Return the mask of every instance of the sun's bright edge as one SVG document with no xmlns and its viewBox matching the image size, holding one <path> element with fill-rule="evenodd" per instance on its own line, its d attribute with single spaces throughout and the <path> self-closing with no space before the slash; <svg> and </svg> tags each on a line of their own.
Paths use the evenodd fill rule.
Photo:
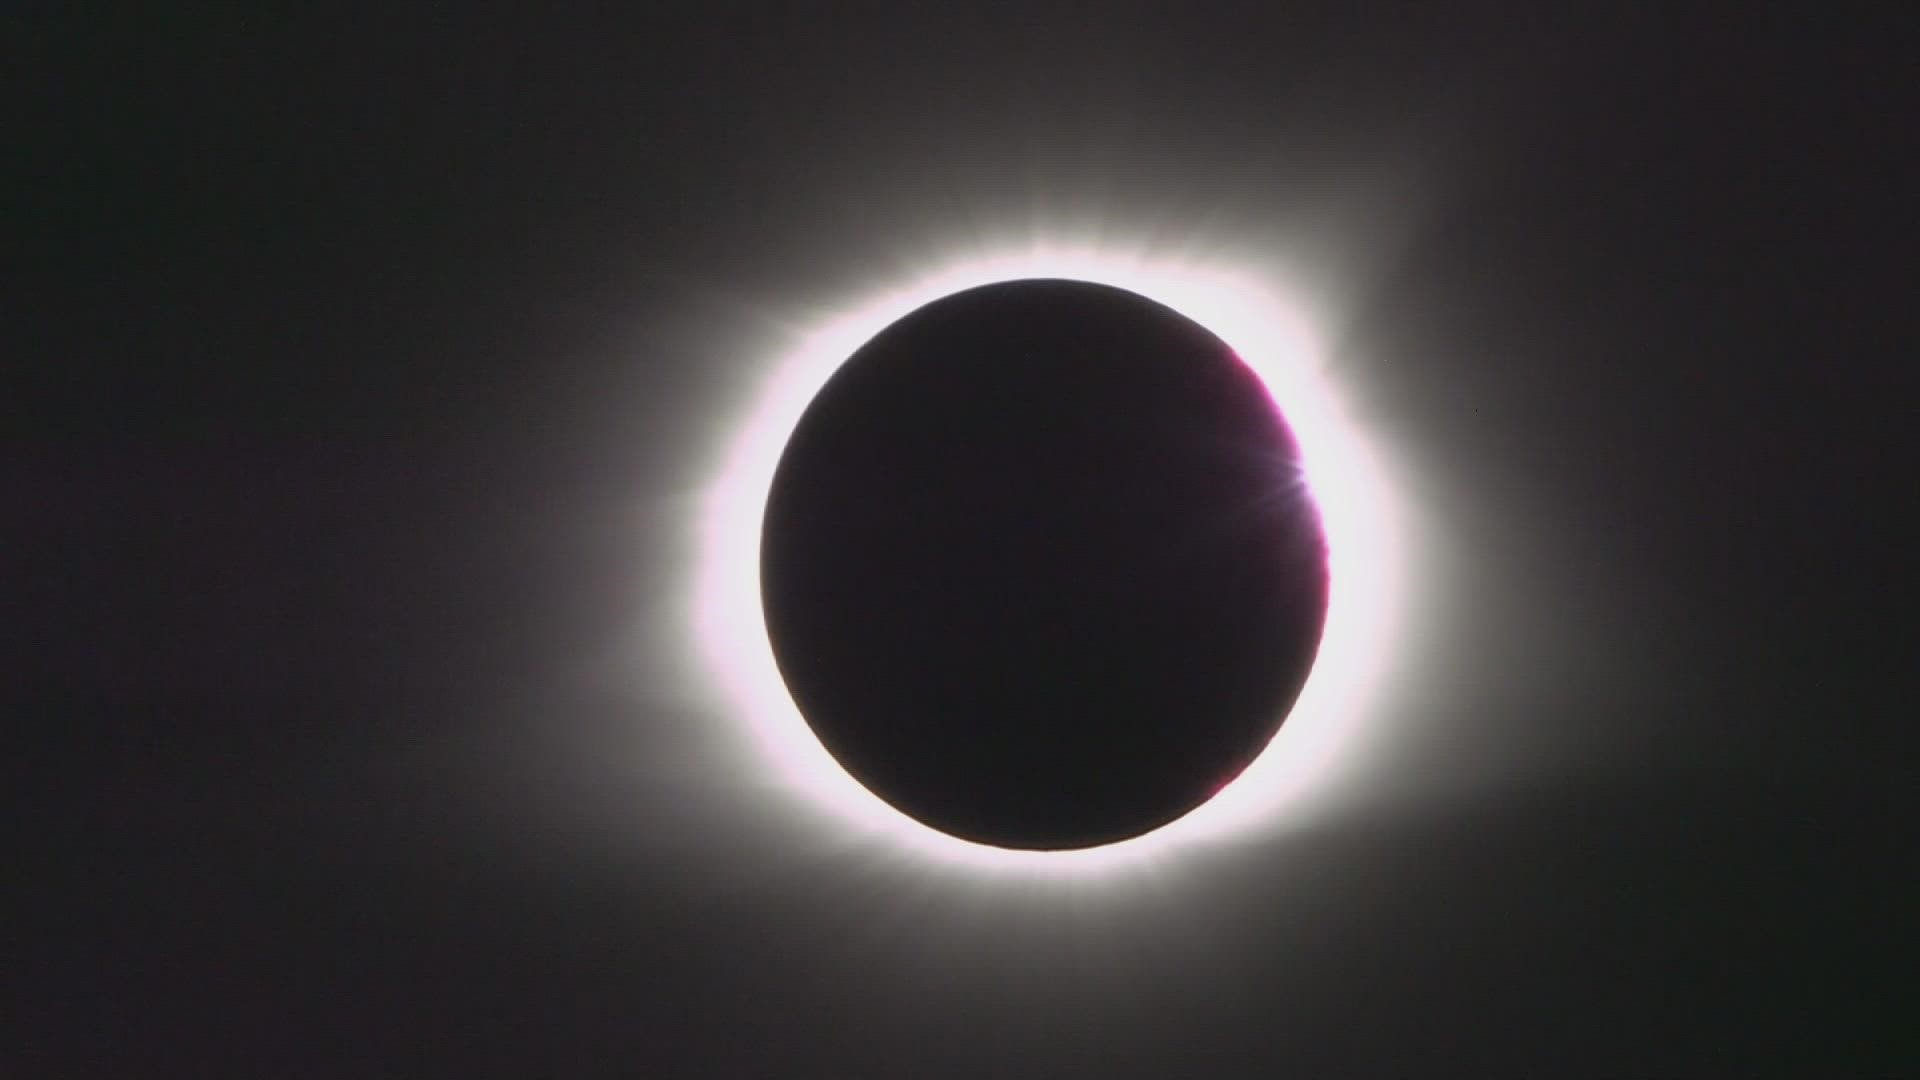
<svg viewBox="0 0 1920 1080">
<path fill-rule="evenodd" d="M 749 730 L 772 785 L 831 820 L 826 824 L 884 842 L 905 858 L 981 870 L 1083 875 L 1125 866 L 1156 865 L 1182 850 L 1236 836 L 1308 810 L 1336 781 L 1342 754 L 1364 722 L 1391 647 L 1400 554 L 1389 490 L 1362 431 L 1349 423 L 1326 376 L 1324 360 L 1299 311 L 1263 285 L 1268 275 L 1097 250 L 1040 248 L 963 260 L 902 287 L 896 285 L 823 320 L 770 363 L 770 373 L 739 419 L 700 510 L 689 611 L 699 652 L 727 706 Z M 1055 852 L 1002 849 L 941 833 L 901 813 L 860 784 L 834 760 L 801 716 L 777 668 L 764 620 L 759 573 L 762 521 L 777 464 L 806 407 L 843 362 L 880 330 L 929 301 L 982 284 L 1036 278 L 1080 280 L 1123 288 L 1173 308 L 1217 334 L 1262 381 L 1298 440 L 1307 484 L 1320 512 L 1329 552 L 1330 598 L 1321 645 L 1306 684 L 1272 742 L 1242 774 L 1207 803 L 1155 831 L 1106 846 Z"/>
</svg>

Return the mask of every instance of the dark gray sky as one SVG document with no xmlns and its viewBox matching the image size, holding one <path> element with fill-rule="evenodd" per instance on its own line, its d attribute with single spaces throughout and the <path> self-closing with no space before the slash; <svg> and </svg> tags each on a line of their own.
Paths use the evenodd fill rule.
<svg viewBox="0 0 1920 1080">
<path fill-rule="evenodd" d="M 1266 5 L 727 5 L 312 14 L 29 6 L 6 16 L 8 52 L 26 60 L 12 102 L 15 256 L 6 446 L 5 699 L 20 736 L 23 921 L 3 967 L 17 993 L 0 1072 L 33 1075 L 1264 1075 L 1269 1074 L 1896 1075 L 1920 1065 L 1895 978 L 1911 967 L 1910 502 L 1911 33 L 1886 21 L 1770 5 L 1555 20 L 1526 7 L 1472 16 L 1408 6 L 1297 15 Z M 1407 615 L 1364 723 L 1372 741 L 1335 808 L 1129 878 L 1068 883 L 986 881 L 847 834 L 778 787 L 693 647 L 686 603 L 696 513 L 734 428 L 797 331 L 957 252 L 1059 230 L 1273 271 L 1314 315 L 1334 385 L 1395 479 L 1409 561 Z"/>
</svg>

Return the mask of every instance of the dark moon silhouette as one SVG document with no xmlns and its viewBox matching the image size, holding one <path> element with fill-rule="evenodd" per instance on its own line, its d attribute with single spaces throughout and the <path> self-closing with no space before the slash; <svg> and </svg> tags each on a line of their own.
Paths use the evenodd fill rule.
<svg viewBox="0 0 1920 1080">
<path fill-rule="evenodd" d="M 1324 625 L 1328 583 L 1324 532 L 1300 476 L 1297 445 L 1263 385 L 1214 334 L 1174 310 L 1122 289 L 1081 282 L 1035 279 L 970 288 L 915 309 L 860 348 L 814 398 L 783 452 L 766 509 L 761 557 L 764 608 L 776 661 L 801 713 L 838 763 L 876 795 L 932 829 L 1004 848 L 1070 850 L 1149 833 L 1204 803 L 1266 747 L 1305 683 Z"/>
</svg>

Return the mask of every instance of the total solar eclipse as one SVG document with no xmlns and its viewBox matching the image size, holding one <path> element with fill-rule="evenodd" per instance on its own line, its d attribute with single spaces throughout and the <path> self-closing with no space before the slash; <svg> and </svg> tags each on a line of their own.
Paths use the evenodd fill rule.
<svg viewBox="0 0 1920 1080">
<path fill-rule="evenodd" d="M 949 294 L 911 311 L 856 348 L 807 405 L 774 470 L 760 528 L 760 598 L 775 663 L 802 717 L 834 760 L 876 797 L 939 833 L 1002 849 L 1059 850 L 1100 846 L 1151 832 L 1204 804 L 1268 746 L 1307 681 L 1329 612 L 1328 546 L 1292 430 L 1260 378 L 1212 331 L 1169 307 L 1121 288 L 1081 280 L 1002 281 Z"/>
</svg>

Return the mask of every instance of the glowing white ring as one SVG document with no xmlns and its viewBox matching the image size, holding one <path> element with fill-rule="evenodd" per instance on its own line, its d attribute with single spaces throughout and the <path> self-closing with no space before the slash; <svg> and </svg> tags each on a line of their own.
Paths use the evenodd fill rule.
<svg viewBox="0 0 1920 1080">
<path fill-rule="evenodd" d="M 1171 262 L 1086 251 L 1042 250 L 968 261 L 833 317 L 778 363 L 744 419 L 701 509 L 691 611 L 702 656 L 732 707 L 750 725 L 779 781 L 847 827 L 894 840 L 903 852 L 980 869 L 1079 873 L 1156 860 L 1178 847 L 1244 832 L 1323 784 L 1338 751 L 1358 727 L 1390 641 L 1400 559 L 1386 487 L 1361 435 L 1348 424 L 1323 376 L 1321 358 L 1298 315 L 1243 277 Z M 1084 280 L 1123 288 L 1167 305 L 1213 331 L 1260 377 L 1299 441 L 1306 478 L 1322 519 L 1329 549 L 1330 601 L 1321 644 L 1309 679 L 1272 743 L 1237 779 L 1195 811 L 1144 836 L 1101 847 L 1058 852 L 1015 851 L 974 843 L 933 830 L 894 809 L 841 769 L 801 717 L 775 664 L 763 616 L 759 577 L 762 516 L 778 461 L 804 410 L 838 367 L 880 330 L 930 301 L 981 284 L 1033 278 Z"/>
</svg>

